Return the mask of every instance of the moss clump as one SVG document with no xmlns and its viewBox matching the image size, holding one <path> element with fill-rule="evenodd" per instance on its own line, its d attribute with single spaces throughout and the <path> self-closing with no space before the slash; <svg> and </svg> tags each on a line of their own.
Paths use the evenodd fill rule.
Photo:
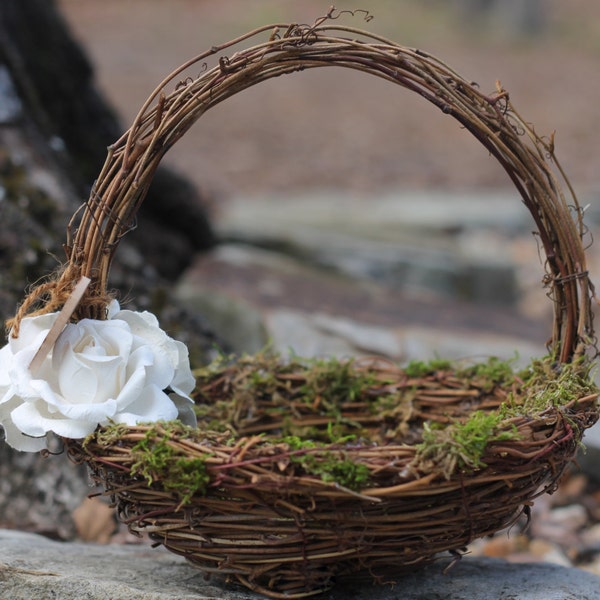
<svg viewBox="0 0 600 600">
<path fill-rule="evenodd" d="M 435 465 L 448 479 L 457 468 L 464 471 L 470 471 L 486 466 L 482 459 L 487 447 L 490 442 L 514 439 L 518 434 L 514 428 L 508 429 L 501 427 L 502 418 L 499 413 L 494 412 L 474 411 L 465 422 L 454 422 L 449 425 L 444 425 L 437 423 L 424 423 L 422 438 L 422 442 L 416 446 L 416 464 L 422 467 L 426 465 Z"/>
<path fill-rule="evenodd" d="M 307 472 L 319 476 L 323 481 L 328 482 L 336 483 L 344 487 L 358 492 L 368 486 L 370 475 L 370 471 L 366 465 L 355 462 L 349 459 L 341 460 L 334 456 L 330 455 L 319 458 L 321 459 L 312 464 L 306 460 L 303 465 Z M 310 458 L 310 454 L 306 458 Z"/>
<path fill-rule="evenodd" d="M 306 371 L 306 381 L 299 390 L 306 402 L 313 403 L 318 397 L 323 405 L 335 415 L 339 406 L 345 403 L 354 401 L 363 396 L 365 389 L 375 384 L 376 380 L 372 374 L 367 371 L 357 371 L 352 360 L 341 361 L 334 358 L 324 360 L 313 360 Z"/>
<path fill-rule="evenodd" d="M 324 444 L 308 439 L 303 439 L 297 436 L 287 436 L 276 440 L 288 446 L 290 453 L 290 462 L 299 465 L 306 474 L 320 478 L 324 482 L 337 484 L 354 491 L 359 491 L 368 486 L 370 478 L 370 469 L 365 465 L 344 457 L 344 450 L 328 450 L 324 448 Z M 345 441 L 350 441 L 354 436 L 349 436 Z"/>
<path fill-rule="evenodd" d="M 84 449 L 92 442 L 105 449 L 118 443 L 125 435 L 129 433 L 130 427 L 124 424 L 113 424 L 99 429 L 85 438 L 82 444 Z"/>
<path fill-rule="evenodd" d="M 172 422 L 156 424 L 147 431 L 143 439 L 133 446 L 131 450 L 133 461 L 131 468 L 131 476 L 142 475 L 150 487 L 154 483 L 158 483 L 167 491 L 176 493 L 182 505 L 189 503 L 196 493 L 204 494 L 210 481 L 204 457 L 192 457 L 185 454 L 183 449 L 179 447 L 173 438 L 175 434 L 191 435 L 191 431 L 182 431 L 187 427 Z"/>
<path fill-rule="evenodd" d="M 528 368 L 516 374 L 512 372 L 511 361 L 506 362 L 495 359 L 457 371 L 457 377 L 465 377 L 484 392 L 491 392 L 496 385 L 507 391 L 507 399 L 494 411 L 474 411 L 466 420 L 450 419 L 447 423 L 426 421 L 423 425 L 422 442 L 416 446 L 415 467 L 428 470 L 437 469 L 448 478 L 457 469 L 468 471 L 484 467 L 483 456 L 489 443 L 514 439 L 519 435 L 514 425 L 507 425 L 506 420 L 518 417 L 533 418 L 550 407 L 561 407 L 579 399 L 598 393 L 598 389 L 590 376 L 590 364 L 583 359 L 569 364 L 559 364 L 549 356 L 532 362 Z"/>
<path fill-rule="evenodd" d="M 521 383 L 521 388 L 518 394 L 511 393 L 498 411 L 502 418 L 507 418 L 537 414 L 549 407 L 557 407 L 564 406 L 578 399 L 598 394 L 599 389 L 591 375 L 591 364 L 585 358 L 566 364 L 558 363 L 551 357 L 545 357 L 534 361 L 516 376 Z"/>
<path fill-rule="evenodd" d="M 510 360 L 503 360 L 496 357 L 491 357 L 485 362 L 479 363 L 463 369 L 459 371 L 461 377 L 467 378 L 476 386 L 484 392 L 491 392 L 493 388 L 497 386 L 508 387 L 515 383 L 516 379 L 514 369 L 514 363 L 517 357 Z"/>
<path fill-rule="evenodd" d="M 361 425 L 352 417 L 356 414 L 365 414 L 372 409 L 376 413 L 375 401 L 379 395 L 374 389 L 381 389 L 384 384 L 370 369 L 357 367 L 354 362 L 335 359 L 302 359 L 294 357 L 287 361 L 277 354 L 260 353 L 235 359 L 221 356 L 209 366 L 195 372 L 199 384 L 195 394 L 196 414 L 200 422 L 218 432 L 230 426 L 242 435 L 265 432 L 281 436 L 294 435 L 335 443 L 350 431 L 361 432 Z"/>
<path fill-rule="evenodd" d="M 414 360 L 409 362 L 404 369 L 407 376 L 413 378 L 419 378 L 441 371 L 447 371 L 452 369 L 453 365 L 451 361 L 443 359 L 431 359 L 433 360 L 426 361 Z"/>
</svg>

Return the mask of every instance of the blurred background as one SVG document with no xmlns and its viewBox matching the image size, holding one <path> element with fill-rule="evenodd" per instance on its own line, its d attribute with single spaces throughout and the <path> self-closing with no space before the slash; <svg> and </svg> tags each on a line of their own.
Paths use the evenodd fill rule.
<svg viewBox="0 0 600 600">
<path fill-rule="evenodd" d="M 456 123 L 409 93 L 360 73 L 338 69 L 320 69 L 264 83 L 216 108 L 166 158 L 205 190 L 228 196 L 282 193 L 282 200 L 299 192 L 329 188 L 367 195 L 402 188 L 434 188 L 469 189 L 510 187 L 507 178 Z M 493 91 L 497 79 L 507 88 L 516 107 L 535 124 L 538 131 L 548 134 L 556 129 L 559 156 L 581 194 L 597 185 L 595 133 L 600 125 L 597 103 L 600 92 L 600 79 L 596 76 L 600 54 L 600 6 L 592 0 L 575 0 L 567 4 L 558 0 L 373 0 L 364 4 L 374 18 L 367 24 L 360 14 L 341 18 L 341 23 L 375 32 L 407 46 L 420 48 L 444 60 L 464 77 L 476 81 L 484 92 Z M 126 126 L 131 122 L 143 102 L 163 76 L 193 55 L 267 23 L 310 23 L 327 12 L 330 3 L 310 0 L 227 0 L 223 3 L 198 0 L 105 0 L 60 0 L 59 6 L 94 63 L 98 85 L 114 105 Z M 338 9 L 361 8 L 360 1 L 336 3 Z"/>
<path fill-rule="evenodd" d="M 239 352 L 260 350 L 267 344 L 304 355 L 382 355 L 399 361 L 432 357 L 518 356 L 520 363 L 545 353 L 552 307 L 541 285 L 543 271 L 531 221 L 503 170 L 457 123 L 416 96 L 373 77 L 339 69 L 320 69 L 268 81 L 215 107 L 167 155 L 139 217 L 138 229 L 120 246 L 111 281 L 129 307 L 153 309 L 169 331 L 189 345 L 195 365 L 208 360 L 218 347 Z M 0 8 L 0 307 L 3 319 L 12 315 L 24 288 L 60 263 L 66 223 L 99 172 L 107 146 L 127 128 L 154 87 L 177 66 L 205 50 L 267 23 L 311 23 L 329 10 L 330 2 L 281 0 L 4 0 Z M 520 114 L 543 136 L 556 131 L 556 153 L 586 210 L 591 239 L 600 225 L 598 150 L 600 83 L 600 5 L 594 0 L 373 0 L 361 3 L 339 2 L 337 9 L 367 8 L 373 20 L 347 15 L 340 21 L 435 55 L 488 93 L 501 81 Z M 83 501 L 88 490 L 84 472 L 74 478 L 67 462 L 17 455 L 0 443 L 0 525 L 38 531 L 63 539 L 117 540 L 112 512 Z M 584 471 L 573 474 L 552 500 L 540 498 L 533 533 L 480 551 L 498 555 L 582 565 L 600 573 L 600 495 L 595 484 L 600 447 L 592 432 Z M 599 246 L 588 250 L 592 280 L 599 280 Z"/>
<path fill-rule="evenodd" d="M 460 125 L 414 95 L 364 74 L 342 69 L 320 69 L 265 82 L 219 105 L 170 151 L 164 162 L 189 179 L 200 190 L 211 221 L 222 244 L 216 253 L 196 259 L 176 290 L 180 300 L 206 316 L 228 344 L 237 350 L 256 350 L 270 340 L 281 350 L 291 346 L 301 354 L 381 352 L 403 360 L 437 352 L 461 356 L 486 352 L 534 354 L 545 341 L 551 308 L 540 285 L 542 271 L 529 217 L 521 207 L 504 172 Z M 556 131 L 557 154 L 592 219 L 597 218 L 597 149 L 600 42 L 600 7 L 591 0 L 566 3 L 555 0 L 404 0 L 374 0 L 365 6 L 374 18 L 367 23 L 360 12 L 339 21 L 435 54 L 486 92 L 494 92 L 498 80 L 507 89 L 516 108 L 544 136 Z M 315 1 L 245 0 L 223 2 L 139 0 L 98 2 L 60 0 L 59 6 L 95 66 L 97 84 L 127 126 L 160 79 L 187 58 L 266 23 L 310 23 L 328 11 L 329 3 Z M 344 2 L 337 9 L 363 8 L 361 4 Z M 406 325 L 392 336 L 389 327 Z"/>
</svg>

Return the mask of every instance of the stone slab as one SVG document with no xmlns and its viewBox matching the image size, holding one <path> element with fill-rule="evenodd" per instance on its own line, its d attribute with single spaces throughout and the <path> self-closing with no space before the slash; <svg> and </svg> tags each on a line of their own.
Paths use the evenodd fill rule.
<svg viewBox="0 0 600 600">
<path fill-rule="evenodd" d="M 263 597 L 235 586 L 226 587 L 215 580 L 207 581 L 202 574 L 179 557 L 159 548 L 153 549 L 147 545 L 100 545 L 81 543 L 59 543 L 34 534 L 0 529 L 0 598 L 9 600 L 82 600 L 215 600 L 258 600 Z M 323 600 L 600 600 L 600 577 L 583 571 L 549 564 L 515 564 L 496 559 L 465 557 L 446 576 L 442 570 L 447 561 L 432 566 L 420 572 L 399 578 L 394 586 L 342 585 L 317 597 Z"/>
</svg>

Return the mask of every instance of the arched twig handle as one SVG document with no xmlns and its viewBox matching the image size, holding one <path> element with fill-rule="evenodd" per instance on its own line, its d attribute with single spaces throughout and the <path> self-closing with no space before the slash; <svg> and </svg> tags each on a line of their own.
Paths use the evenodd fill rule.
<svg viewBox="0 0 600 600">
<path fill-rule="evenodd" d="M 163 156 L 207 110 L 226 99 L 260 82 L 282 75 L 313 68 L 337 66 L 353 69 L 382 78 L 416 93 L 462 124 L 504 168 L 533 217 L 546 257 L 546 280 L 554 306 L 554 318 L 551 348 L 560 362 L 567 362 L 584 353 L 593 343 L 590 298 L 592 293 L 582 241 L 585 231 L 577 198 L 554 156 L 553 138 L 543 139 L 519 115 L 510 102 L 508 93 L 498 84 L 495 92 L 489 95 L 481 92 L 477 85 L 464 79 L 442 62 L 428 54 L 357 29 L 331 24 L 336 15 L 331 12 L 312 26 L 280 24 L 263 27 L 220 46 L 214 47 L 184 64 L 165 79 L 144 104 L 131 127 L 109 150 L 107 159 L 86 203 L 70 223 L 67 244 L 68 264 L 58 276 L 33 291 L 19 311 L 16 322 L 43 298 L 42 312 L 57 310 L 81 275 L 92 279 L 89 293 L 79 307 L 77 317 L 103 318 L 107 301 L 107 281 L 111 262 L 120 240 L 131 228 L 137 211 Z M 227 56 L 223 53 L 241 43 L 262 37 L 263 41 Z M 211 68 L 206 61 L 217 56 L 218 60 Z M 195 68 L 195 76 L 184 76 Z"/>
</svg>

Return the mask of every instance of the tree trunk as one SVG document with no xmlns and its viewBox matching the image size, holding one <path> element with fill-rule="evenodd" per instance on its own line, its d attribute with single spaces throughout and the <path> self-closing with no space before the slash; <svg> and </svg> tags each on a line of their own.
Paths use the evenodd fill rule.
<svg viewBox="0 0 600 600">
<path fill-rule="evenodd" d="M 107 148 L 122 132 L 113 110 L 94 88 L 92 65 L 73 39 L 53 0 L 1 0 L 0 5 L 0 319 L 13 316 L 18 302 L 23 299 L 26 286 L 55 269 L 64 258 L 62 248 L 67 220 L 87 194 L 104 160 Z M 185 313 L 169 299 L 169 280 L 176 278 L 187 265 L 196 251 L 212 246 L 214 238 L 196 190 L 188 181 L 166 169 L 160 169 L 139 219 L 145 221 L 137 236 L 125 240 L 114 264 L 111 284 L 136 298 L 128 307 L 149 309 L 158 314 L 163 327 L 187 343 L 195 360 L 204 360 L 215 341 L 199 317 Z M 44 458 L 38 454 L 16 453 L 3 442 L 0 426 L 0 526 L 38 531 L 63 539 L 76 535 L 71 514 L 89 491 L 86 470 L 71 464 L 63 455 Z"/>
</svg>

